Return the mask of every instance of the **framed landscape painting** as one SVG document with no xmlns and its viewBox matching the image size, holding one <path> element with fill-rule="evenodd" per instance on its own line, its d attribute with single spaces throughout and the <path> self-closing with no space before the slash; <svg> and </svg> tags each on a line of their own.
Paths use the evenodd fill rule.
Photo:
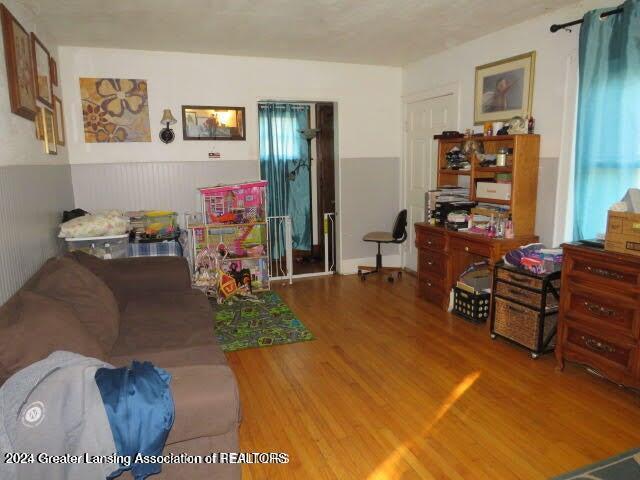
<svg viewBox="0 0 640 480">
<path fill-rule="evenodd" d="M 531 114 L 535 69 L 535 50 L 525 54 L 509 58 L 496 62 L 476 67 L 474 123 L 479 124 L 486 122 L 509 120 L 515 116 L 527 117 Z"/>
<path fill-rule="evenodd" d="M 0 4 L 0 16 L 2 27 L 10 104 L 12 112 L 29 120 L 34 120 L 37 114 L 34 74 L 31 52 L 31 43 L 29 34 L 4 5 Z"/>
</svg>

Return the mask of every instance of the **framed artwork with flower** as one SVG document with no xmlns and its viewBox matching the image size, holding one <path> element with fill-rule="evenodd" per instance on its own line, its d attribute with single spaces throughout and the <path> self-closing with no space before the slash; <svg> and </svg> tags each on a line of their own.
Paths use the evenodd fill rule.
<svg viewBox="0 0 640 480">
<path fill-rule="evenodd" d="M 148 107 L 147 81 L 138 79 L 84 78 L 80 78 L 80 86 L 84 131 L 86 143 L 141 142 L 150 142 L 151 138 Z"/>
<path fill-rule="evenodd" d="M 51 57 L 48 50 L 35 34 L 32 31 L 31 37 L 33 64 L 33 68 L 35 80 L 35 89 L 37 99 L 50 108 L 53 106 L 52 99 L 51 66 Z"/>
<path fill-rule="evenodd" d="M 4 5 L 0 3 L 0 20 L 1 18 L 5 58 L 7 70 L 7 84 L 9 92 L 11 111 L 16 114 L 29 120 L 35 120 L 37 111 L 34 76 L 30 37 L 28 33 Z"/>
</svg>

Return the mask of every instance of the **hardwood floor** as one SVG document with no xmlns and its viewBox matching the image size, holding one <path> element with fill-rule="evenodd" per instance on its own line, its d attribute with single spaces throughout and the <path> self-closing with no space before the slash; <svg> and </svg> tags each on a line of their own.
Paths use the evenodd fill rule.
<svg viewBox="0 0 640 480">
<path fill-rule="evenodd" d="M 365 284 L 354 276 L 302 280 L 275 288 L 318 339 L 304 343 L 235 352 L 227 355 L 239 381 L 244 420 L 240 430 L 242 451 L 288 452 L 291 462 L 285 465 L 246 465 L 244 479 L 491 479 L 544 479 L 640 445 L 640 396 L 588 374 L 584 368 L 569 364 L 562 373 L 556 372 L 552 354 L 533 361 L 526 352 L 505 342 L 490 339 L 485 326 L 476 326 L 445 313 L 414 296 L 415 278 L 406 276 L 392 286 L 382 279 L 369 278 Z"/>
</svg>

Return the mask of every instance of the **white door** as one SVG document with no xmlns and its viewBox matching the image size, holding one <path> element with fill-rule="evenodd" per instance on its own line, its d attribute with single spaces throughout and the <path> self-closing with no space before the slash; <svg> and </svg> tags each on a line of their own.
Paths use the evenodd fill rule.
<svg viewBox="0 0 640 480">
<path fill-rule="evenodd" d="M 424 221 L 425 199 L 425 192 L 437 186 L 437 142 L 433 140 L 433 136 L 441 133 L 445 130 L 457 130 L 457 121 L 456 94 L 449 94 L 414 102 L 406 103 L 405 166 L 404 170 L 406 203 L 408 212 L 408 238 L 404 245 L 405 259 L 405 266 L 409 269 L 417 271 L 417 250 L 415 246 L 415 230 L 413 226 L 415 222 Z"/>
</svg>

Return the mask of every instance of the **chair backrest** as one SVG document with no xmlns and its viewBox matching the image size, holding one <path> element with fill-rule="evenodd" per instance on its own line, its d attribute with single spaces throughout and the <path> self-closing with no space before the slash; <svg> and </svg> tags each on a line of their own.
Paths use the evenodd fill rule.
<svg viewBox="0 0 640 480">
<path fill-rule="evenodd" d="M 403 208 L 398 214 L 395 220 L 392 232 L 392 235 L 394 239 L 394 243 L 401 243 L 405 241 L 407 237 L 407 233 L 406 229 L 407 225 L 407 210 Z"/>
</svg>

